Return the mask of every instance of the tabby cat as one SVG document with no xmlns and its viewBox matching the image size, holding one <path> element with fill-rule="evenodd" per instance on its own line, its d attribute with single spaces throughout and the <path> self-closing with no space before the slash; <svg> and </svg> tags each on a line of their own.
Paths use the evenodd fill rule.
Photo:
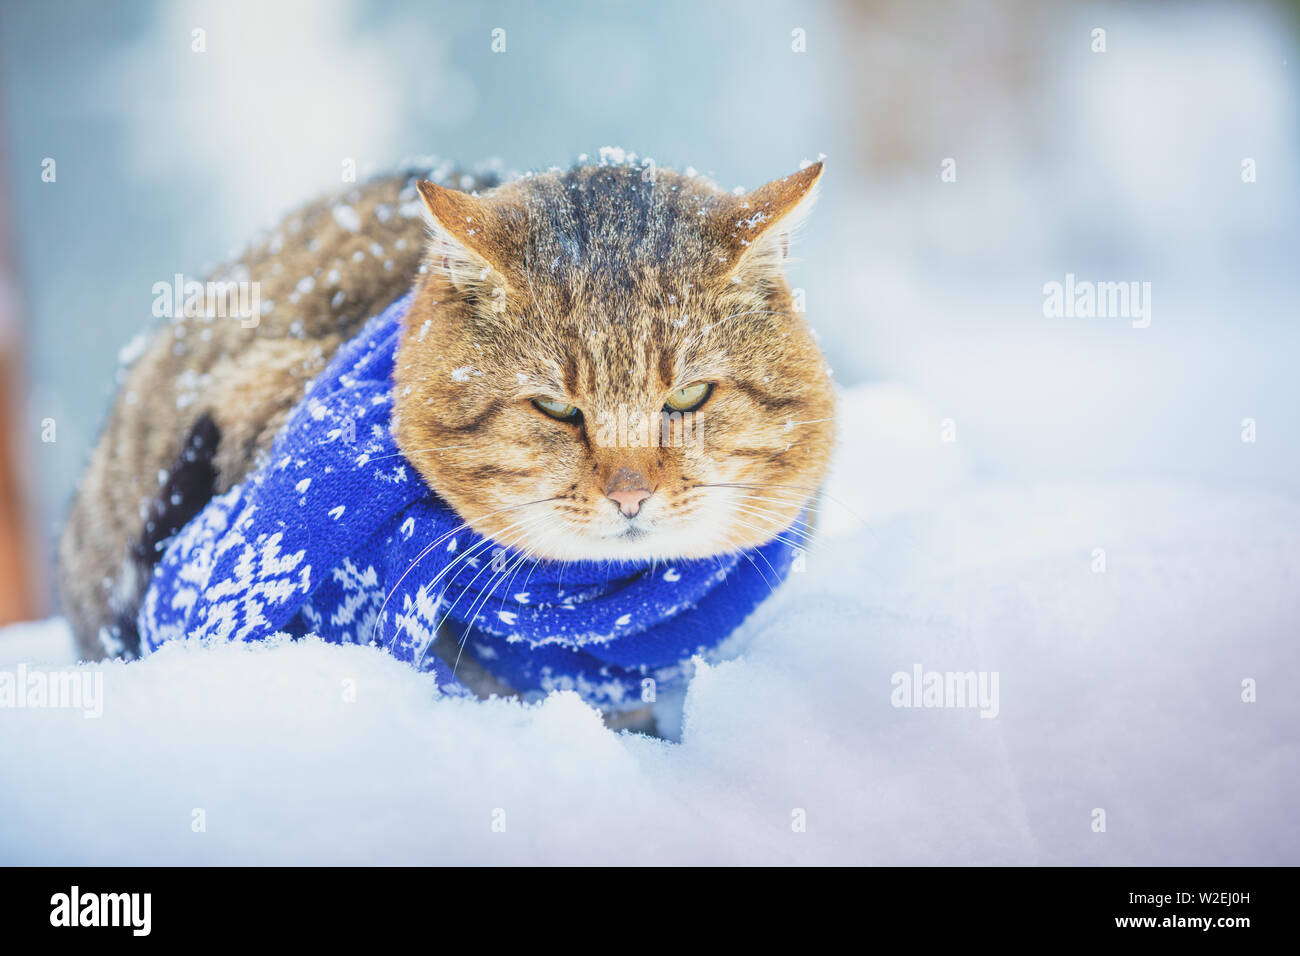
<svg viewBox="0 0 1300 956">
<path fill-rule="evenodd" d="M 60 544 L 65 607 L 85 659 L 136 652 L 136 615 L 161 548 L 205 504 L 256 468 L 310 381 L 366 320 L 412 288 L 416 289 L 396 361 L 393 430 L 398 446 L 431 487 L 481 534 L 552 559 L 705 557 L 761 544 L 789 526 L 809 503 L 825 474 L 833 436 L 833 395 L 827 366 L 795 304 L 782 270 L 791 232 L 813 202 L 820 162 L 744 195 L 725 193 L 700 177 L 625 163 L 601 163 L 500 181 L 450 169 L 409 168 L 306 206 L 213 278 L 255 284 L 262 305 L 253 320 L 183 313 L 159 330 L 129 370 L 79 488 Z M 549 519 L 510 531 L 510 507 L 548 497 Z"/>
</svg>

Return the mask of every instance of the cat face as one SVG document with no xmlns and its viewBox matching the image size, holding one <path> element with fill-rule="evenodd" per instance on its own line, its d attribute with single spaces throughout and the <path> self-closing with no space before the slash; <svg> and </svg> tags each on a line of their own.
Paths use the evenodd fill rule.
<svg viewBox="0 0 1300 956">
<path fill-rule="evenodd" d="M 806 533 L 798 518 L 824 478 L 832 441 L 833 396 L 826 365 L 793 301 L 781 269 L 790 230 L 808 204 L 821 164 L 742 197 L 720 193 L 701 181 L 659 169 L 649 182 L 639 168 L 600 166 L 529 177 L 477 198 L 423 184 L 433 238 L 397 360 L 394 428 L 399 446 L 428 482 L 481 535 L 534 556 L 565 560 L 702 558 L 761 544 L 780 534 L 797 543 Z"/>
</svg>

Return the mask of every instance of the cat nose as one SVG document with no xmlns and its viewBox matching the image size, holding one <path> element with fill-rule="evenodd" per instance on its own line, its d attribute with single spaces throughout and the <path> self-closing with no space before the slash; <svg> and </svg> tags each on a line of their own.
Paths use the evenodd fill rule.
<svg viewBox="0 0 1300 956">
<path fill-rule="evenodd" d="M 627 517 L 634 517 L 639 513 L 641 502 L 650 496 L 651 492 L 645 489 L 629 490 L 608 492 L 607 497 L 616 502 L 619 506 L 621 513 Z"/>
<path fill-rule="evenodd" d="M 611 475 L 604 488 L 605 495 L 617 504 L 621 513 L 630 518 L 638 514 L 643 501 L 651 495 L 647 480 L 641 472 L 624 467 L 618 469 Z"/>
</svg>

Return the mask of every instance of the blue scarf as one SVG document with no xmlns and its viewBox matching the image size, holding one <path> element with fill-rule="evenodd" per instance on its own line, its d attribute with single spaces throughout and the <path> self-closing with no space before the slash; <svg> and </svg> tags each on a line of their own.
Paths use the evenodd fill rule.
<svg viewBox="0 0 1300 956">
<path fill-rule="evenodd" d="M 400 453 L 390 433 L 394 355 L 411 294 L 372 319 L 334 358 L 289 417 L 265 464 L 239 485 L 214 499 L 171 540 L 156 569 L 138 619 L 143 655 L 175 637 L 254 641 L 279 633 L 314 634 L 332 643 L 376 644 L 435 677 L 442 691 L 468 693 L 430 646 L 443 624 L 477 662 L 529 700 L 555 689 L 573 689 L 592 704 L 611 712 L 643 706 L 647 688 L 669 688 L 688 677 L 693 655 L 709 657 L 789 571 L 794 544 L 782 536 L 747 552 L 708 559 L 661 562 L 563 562 L 529 559 L 471 531 Z"/>
</svg>

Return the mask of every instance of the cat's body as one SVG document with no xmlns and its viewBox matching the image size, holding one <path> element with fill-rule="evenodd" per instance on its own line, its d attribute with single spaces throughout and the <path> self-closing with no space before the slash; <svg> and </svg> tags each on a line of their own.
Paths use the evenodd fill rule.
<svg viewBox="0 0 1300 956">
<path fill-rule="evenodd" d="M 157 331 L 145 351 L 129 368 L 80 486 L 65 528 L 60 551 L 63 603 L 85 659 L 97 659 L 123 642 L 132 651 L 132 621 L 156 554 L 148 554 L 208 500 L 241 480 L 271 444 L 288 411 L 302 398 L 306 385 L 366 320 L 412 287 L 424 250 L 427 231 L 416 183 L 432 175 L 427 167 L 382 177 L 294 211 L 272 232 L 212 278 L 256 282 L 263 311 L 253 329 L 240 317 L 185 316 L 176 302 L 176 317 Z M 209 435 L 193 461 L 182 465 L 187 440 L 202 421 Z M 445 179 L 468 188 L 488 187 L 494 182 L 447 173 Z M 349 231 L 350 218 L 333 213 L 339 206 L 353 210 L 361 227 Z"/>
<path fill-rule="evenodd" d="M 700 557 L 755 545 L 789 527 L 815 494 L 829 457 L 833 403 L 826 366 L 794 305 L 780 268 L 794 211 L 807 205 L 820 165 L 745 196 L 732 196 L 692 176 L 620 166 L 591 166 L 527 177 L 505 185 L 421 169 L 378 179 L 305 207 L 218 277 L 256 283 L 262 307 L 256 326 L 237 317 L 181 316 L 164 326 L 129 370 L 72 508 L 60 551 L 65 605 L 85 658 L 134 651 L 134 619 L 160 547 L 214 495 L 241 481 L 269 449 L 282 423 L 342 342 L 416 284 L 395 374 L 393 434 L 426 482 L 482 534 L 549 559 Z M 663 442 L 602 434 L 606 424 L 661 415 Z M 683 442 L 689 414 L 706 430 Z M 419 183 L 433 177 L 454 188 Z"/>
</svg>

